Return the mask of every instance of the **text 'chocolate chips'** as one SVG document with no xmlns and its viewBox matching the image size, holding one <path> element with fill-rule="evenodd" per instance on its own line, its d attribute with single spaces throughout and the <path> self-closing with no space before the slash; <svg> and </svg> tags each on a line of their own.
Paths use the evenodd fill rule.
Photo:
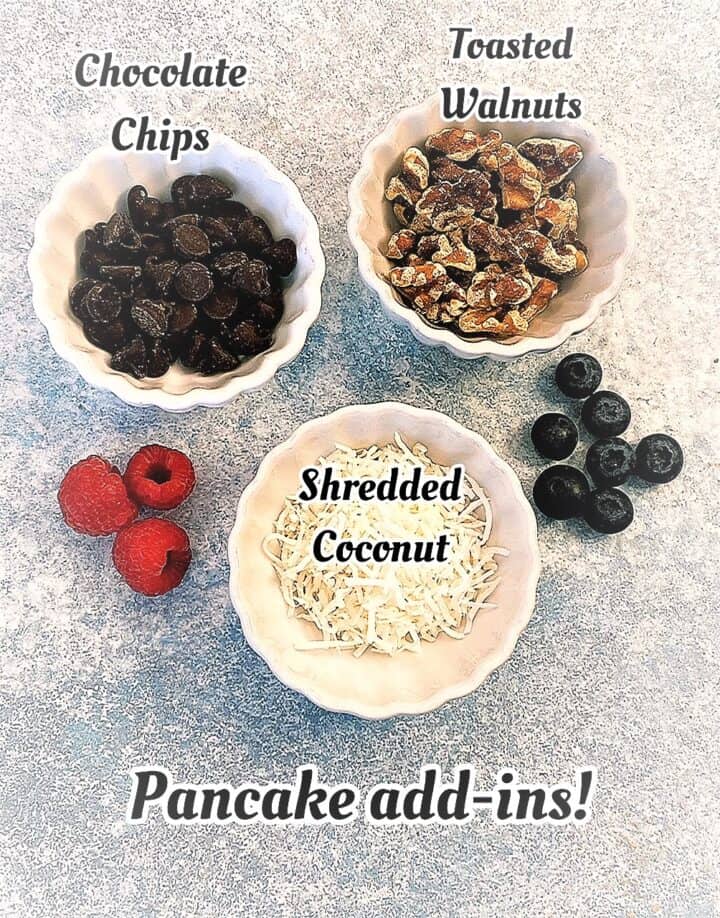
<svg viewBox="0 0 720 918">
<path fill-rule="evenodd" d="M 134 185 L 127 193 L 127 212 L 117 212 L 86 230 L 79 264 L 84 274 L 70 292 L 70 309 L 82 324 L 89 342 L 111 353 L 110 367 L 137 378 L 163 376 L 176 361 L 191 370 L 208 375 L 227 372 L 271 346 L 273 332 L 283 312 L 283 279 L 292 273 L 298 260 L 295 244 L 290 238 L 274 239 L 266 222 L 233 197 L 234 190 L 217 176 L 199 174 L 181 176 L 172 183 L 169 202 L 150 195 L 143 185 Z"/>
</svg>

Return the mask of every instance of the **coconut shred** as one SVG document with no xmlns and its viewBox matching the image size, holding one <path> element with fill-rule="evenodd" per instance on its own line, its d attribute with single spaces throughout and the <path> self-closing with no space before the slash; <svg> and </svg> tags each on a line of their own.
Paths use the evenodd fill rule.
<svg viewBox="0 0 720 918">
<path fill-rule="evenodd" d="M 404 481 L 425 482 L 424 495 L 432 491 L 433 499 L 363 500 L 361 485 L 349 500 L 309 500 L 302 490 L 287 498 L 263 546 L 274 567 L 290 616 L 310 622 L 318 629 L 318 638 L 295 644 L 301 650 L 332 649 L 351 650 L 357 657 L 368 649 L 388 654 L 420 650 L 423 641 L 433 642 L 441 633 L 460 640 L 469 633 L 477 613 L 495 607 L 489 600 L 501 577 L 497 558 L 508 554 L 504 548 L 489 544 L 493 523 L 491 503 L 481 487 L 458 466 L 447 467 L 432 461 L 425 446 L 419 443 L 410 448 L 397 433 L 392 443 L 356 449 L 341 444 L 317 462 L 318 479 L 328 480 L 328 468 L 336 479 L 355 482 Z M 440 546 L 440 551 L 417 553 L 419 545 Z M 331 560 L 327 554 L 330 546 L 337 549 Z M 435 489 L 426 483 L 437 480 Z M 456 485 L 442 490 L 451 481 Z"/>
</svg>

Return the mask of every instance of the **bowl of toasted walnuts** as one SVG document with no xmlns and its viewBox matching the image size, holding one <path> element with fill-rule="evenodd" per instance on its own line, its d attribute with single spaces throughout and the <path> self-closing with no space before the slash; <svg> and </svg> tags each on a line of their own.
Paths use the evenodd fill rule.
<svg viewBox="0 0 720 918">
<path fill-rule="evenodd" d="M 481 122 L 474 118 L 450 123 L 442 118 L 439 95 L 433 95 L 422 104 L 402 110 L 368 146 L 350 189 L 349 234 L 358 256 L 359 273 L 394 321 L 408 326 L 417 339 L 432 346 L 445 346 L 457 356 L 469 359 L 486 357 L 505 362 L 533 352 L 546 353 L 589 326 L 618 291 L 633 242 L 631 203 L 622 170 L 606 151 L 595 131 L 580 121 Z"/>
</svg>

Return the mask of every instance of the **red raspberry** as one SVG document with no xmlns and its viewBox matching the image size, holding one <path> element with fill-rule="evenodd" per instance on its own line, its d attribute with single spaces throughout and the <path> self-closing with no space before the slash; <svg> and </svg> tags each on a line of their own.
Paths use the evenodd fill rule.
<svg viewBox="0 0 720 918">
<path fill-rule="evenodd" d="M 143 447 L 130 459 L 124 475 L 125 484 L 131 496 L 141 505 L 160 510 L 169 510 L 178 506 L 191 494 L 196 482 L 193 466 L 187 456 L 179 451 L 154 444 Z"/>
<path fill-rule="evenodd" d="M 99 456 L 91 456 L 72 466 L 65 475 L 58 492 L 58 499 L 65 522 L 77 532 L 95 536 L 108 535 L 119 530 L 134 520 L 138 513 L 138 508 L 128 495 L 124 481 L 118 469 Z"/>
<path fill-rule="evenodd" d="M 136 522 L 121 531 L 116 538 L 112 553 L 114 565 L 131 588 L 137 592 L 150 596 L 156 596 L 167 592 L 178 586 L 183 579 L 191 560 L 192 554 L 187 533 L 178 525 L 165 519 L 151 518 Z"/>
</svg>

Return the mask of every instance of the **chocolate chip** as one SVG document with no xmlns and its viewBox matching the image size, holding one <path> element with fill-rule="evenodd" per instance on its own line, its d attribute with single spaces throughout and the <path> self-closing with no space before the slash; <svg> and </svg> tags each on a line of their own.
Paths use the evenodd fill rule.
<svg viewBox="0 0 720 918">
<path fill-rule="evenodd" d="M 209 239 L 211 251 L 214 253 L 226 249 L 234 248 L 237 244 L 237 240 L 227 223 L 220 219 L 208 216 L 203 216 L 200 221 L 200 225 Z"/>
<path fill-rule="evenodd" d="M 189 261 L 194 261 L 205 257 L 210 254 L 210 242 L 204 231 L 197 226 L 190 224 L 183 224 L 174 228 L 172 234 L 173 246 L 179 256 Z"/>
<path fill-rule="evenodd" d="M 134 302 L 131 308 L 131 317 L 138 328 L 150 337 L 158 338 L 167 333 L 171 307 L 164 302 L 147 299 L 141 299 Z"/>
<path fill-rule="evenodd" d="M 202 370 L 206 375 L 210 375 L 218 373 L 227 372 L 238 366 L 239 362 L 238 357 L 227 350 L 225 348 L 217 337 L 213 337 L 208 342 L 206 355 L 203 365 Z"/>
<path fill-rule="evenodd" d="M 111 358 L 111 367 L 119 372 L 128 373 L 136 378 L 141 379 L 147 375 L 147 353 L 142 339 L 138 336 L 132 340 L 129 344 L 114 353 Z"/>
<path fill-rule="evenodd" d="M 180 358 L 183 364 L 192 369 L 200 369 L 203 365 L 207 350 L 207 338 L 201 333 L 196 331 L 191 337 L 189 341 L 185 352 L 181 354 Z"/>
<path fill-rule="evenodd" d="M 72 312 L 81 320 L 88 317 L 87 310 L 83 307 L 83 302 L 86 296 L 92 288 L 98 282 L 93 278 L 87 277 L 79 280 L 73 287 L 69 296 L 69 302 Z"/>
<path fill-rule="evenodd" d="M 145 266 L 147 278 L 158 290 L 164 297 L 168 295 L 173 285 L 173 281 L 180 267 L 180 263 L 173 259 L 165 261 L 159 262 L 155 260 L 148 259 Z"/>
<path fill-rule="evenodd" d="M 170 368 L 172 361 L 172 357 L 170 352 L 166 346 L 160 341 L 155 340 L 147 351 L 147 376 L 153 378 L 163 376 Z"/>
<path fill-rule="evenodd" d="M 295 268 L 297 263 L 297 250 L 294 241 L 288 238 L 284 238 L 273 243 L 262 251 L 262 258 L 279 274 L 284 277 L 290 275 Z"/>
<path fill-rule="evenodd" d="M 273 244 L 273 238 L 268 226 L 262 218 L 250 215 L 234 227 L 239 247 L 251 255 L 256 255 Z"/>
<path fill-rule="evenodd" d="M 113 255 L 103 249 L 93 252 L 89 250 L 82 251 L 79 262 L 81 269 L 87 274 L 98 277 L 100 268 L 105 265 L 110 265 L 115 263 L 115 259 Z"/>
<path fill-rule="evenodd" d="M 190 182 L 193 176 L 191 175 L 184 175 L 176 179 L 171 186 L 171 196 L 179 212 L 183 212 L 187 209 L 189 202 L 189 198 Z"/>
<path fill-rule="evenodd" d="M 91 320 L 85 323 L 84 328 L 85 333 L 89 341 L 93 344 L 108 352 L 113 353 L 117 351 L 123 347 L 127 339 L 127 330 L 125 324 L 119 320 L 109 323 L 98 323 Z"/>
<path fill-rule="evenodd" d="M 194 213 L 184 213 L 172 217 L 164 222 L 159 229 L 171 236 L 178 227 L 185 225 L 198 225 L 200 219 L 198 214 Z"/>
<path fill-rule="evenodd" d="M 105 226 L 103 236 L 103 243 L 106 248 L 111 248 L 122 249 L 125 251 L 139 251 L 141 247 L 141 242 L 139 234 L 134 230 L 129 219 L 125 214 L 115 213 L 111 217 Z"/>
<path fill-rule="evenodd" d="M 85 296 L 81 307 L 93 321 L 109 323 L 118 318 L 122 307 L 122 302 L 120 294 L 114 286 L 108 283 L 99 282 L 95 284 Z"/>
<path fill-rule="evenodd" d="M 218 320 L 225 320 L 231 317 L 237 309 L 238 303 L 237 292 L 226 288 L 216 288 L 212 295 L 207 298 L 203 303 L 202 307 L 204 311 L 210 318 Z"/>
<path fill-rule="evenodd" d="M 257 259 L 252 259 L 237 268 L 233 274 L 230 282 L 231 286 L 252 297 L 262 298 L 271 292 L 268 269 L 265 263 Z"/>
<path fill-rule="evenodd" d="M 253 312 L 253 317 L 259 327 L 265 330 L 271 330 L 278 324 L 283 312 L 283 307 L 282 303 L 279 304 L 261 300 L 255 304 Z"/>
<path fill-rule="evenodd" d="M 174 279 L 175 290 L 182 298 L 191 302 L 199 302 L 206 298 L 213 290 L 213 281 L 210 273 L 206 266 L 198 262 L 188 262 L 179 269 Z"/>
<path fill-rule="evenodd" d="M 225 183 L 211 175 L 203 174 L 199 174 L 190 177 L 187 188 L 188 188 L 189 198 L 195 201 L 205 203 L 211 201 L 216 201 L 232 197 L 232 190 Z"/>
<path fill-rule="evenodd" d="M 194 325 L 197 319 L 197 308 L 191 303 L 178 303 L 173 308 L 168 321 L 168 334 L 174 335 L 186 332 Z"/>
<path fill-rule="evenodd" d="M 99 275 L 102 279 L 114 284 L 120 291 L 130 291 L 142 280 L 142 270 L 139 266 L 133 265 L 104 265 L 99 268 Z"/>
<path fill-rule="evenodd" d="M 268 348 L 271 340 L 259 329 L 257 325 L 249 321 L 241 321 L 227 336 L 227 343 L 234 353 L 239 356 L 253 356 Z"/>
<path fill-rule="evenodd" d="M 159 222 L 163 216 L 163 204 L 156 198 L 149 196 L 147 190 L 141 185 L 136 185 L 129 190 L 127 196 L 127 205 L 130 218 L 136 230 L 144 230 Z"/>
<path fill-rule="evenodd" d="M 141 242 L 141 249 L 142 253 L 146 258 L 153 257 L 161 259 L 170 254 L 170 248 L 166 240 L 156 234 L 144 233 L 140 236 Z"/>
<path fill-rule="evenodd" d="M 245 266 L 249 263 L 249 258 L 244 252 L 236 251 L 232 251 L 221 255 L 214 259 L 212 263 L 212 269 L 219 277 L 229 282 L 238 269 Z"/>
</svg>

